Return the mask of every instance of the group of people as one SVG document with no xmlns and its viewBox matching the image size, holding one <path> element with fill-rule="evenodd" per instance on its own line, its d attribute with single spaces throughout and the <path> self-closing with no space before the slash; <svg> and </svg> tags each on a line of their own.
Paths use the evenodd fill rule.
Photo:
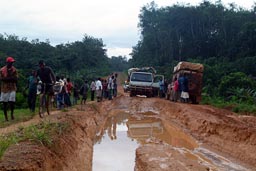
<svg viewBox="0 0 256 171">
<path fill-rule="evenodd" d="M 92 80 L 92 81 L 89 86 L 89 84 L 87 80 L 84 81 L 84 83 L 80 89 L 80 93 L 82 96 L 81 104 L 86 104 L 87 94 L 90 89 L 91 97 L 91 101 L 94 101 L 95 95 L 96 93 L 97 102 L 99 102 L 103 100 L 103 99 L 107 99 L 112 100 L 114 96 L 115 98 L 117 95 L 117 78 L 118 74 L 116 73 L 112 73 L 105 79 L 99 78 L 96 80 Z"/>
<path fill-rule="evenodd" d="M 10 56 L 6 58 L 6 65 L 1 68 L 0 71 L 1 91 L 0 100 L 3 104 L 3 109 L 5 120 L 5 121 L 9 121 L 8 115 L 7 112 L 8 106 L 9 106 L 11 113 L 11 119 L 14 120 L 14 111 L 16 99 L 17 84 L 18 78 L 18 74 L 17 69 L 12 65 L 15 61 L 15 59 L 14 58 Z M 28 103 L 30 110 L 35 111 L 35 104 L 37 91 L 38 77 L 43 82 L 42 86 L 41 93 L 46 93 L 50 90 L 51 86 L 52 83 L 55 82 L 55 77 L 50 67 L 45 67 L 45 65 L 43 61 L 39 61 L 39 67 L 40 67 L 37 71 L 33 71 L 28 79 L 28 86 L 29 90 Z"/>
<path fill-rule="evenodd" d="M 38 64 L 39 68 L 37 70 L 33 70 L 27 80 L 27 85 L 24 90 L 28 90 L 27 98 L 28 106 L 31 112 L 35 112 L 37 95 L 46 95 L 46 101 L 47 111 L 49 115 L 49 108 L 50 104 L 54 104 L 58 110 L 72 105 L 76 105 L 82 95 L 81 104 L 85 104 L 87 99 L 88 94 L 89 90 L 91 94 L 91 101 L 94 101 L 95 93 L 98 103 L 104 99 L 108 99 L 110 100 L 117 96 L 117 74 L 112 73 L 105 79 L 98 78 L 97 80 L 93 80 L 89 86 L 87 79 L 80 88 L 77 84 L 73 84 L 69 78 L 60 77 L 55 75 L 51 67 L 47 66 L 43 60 L 40 60 Z M 16 69 L 13 65 L 15 61 L 13 57 L 6 57 L 6 65 L 1 68 L 0 71 L 1 91 L 0 100 L 3 104 L 3 109 L 5 121 L 9 121 L 7 113 L 7 109 L 10 108 L 11 114 L 11 119 L 14 120 L 14 110 L 16 98 L 17 84 L 18 77 L 18 73 Z M 39 111 L 40 118 L 42 116 Z M 73 99 L 72 96 L 72 91 L 73 93 Z M 71 103 L 71 98 L 73 100 Z"/>
<path fill-rule="evenodd" d="M 176 77 L 174 77 L 174 81 L 173 79 L 172 83 L 168 84 L 167 93 L 166 91 L 167 96 L 170 96 L 170 99 L 175 102 L 179 101 L 182 102 L 188 103 L 189 101 L 189 84 L 187 76 L 187 73 L 181 73 L 178 78 Z"/>
</svg>

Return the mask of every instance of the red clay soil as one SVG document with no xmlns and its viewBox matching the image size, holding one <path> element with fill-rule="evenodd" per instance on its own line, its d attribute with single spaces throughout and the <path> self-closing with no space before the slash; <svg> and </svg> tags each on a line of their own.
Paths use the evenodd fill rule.
<svg viewBox="0 0 256 171">
<path fill-rule="evenodd" d="M 92 166 L 93 146 L 96 133 L 101 129 L 108 116 L 113 114 L 113 110 L 129 111 L 133 115 L 141 112 L 152 111 L 159 114 L 159 118 L 163 121 L 166 126 L 174 124 L 197 141 L 201 143 L 203 147 L 210 149 L 244 166 L 250 170 L 256 170 L 256 139 L 256 118 L 251 116 L 239 116 L 229 111 L 215 108 L 210 106 L 175 103 L 164 99 L 154 98 L 129 97 L 128 94 L 121 94 L 112 101 L 107 100 L 98 103 L 94 102 L 87 104 L 85 110 L 81 110 L 79 105 L 65 112 L 57 112 L 52 115 L 45 117 L 52 122 L 64 122 L 69 124 L 68 130 L 62 137 L 55 137 L 53 146 L 48 147 L 28 141 L 19 143 L 8 148 L 0 162 L 0 170 L 39 171 L 62 171 L 92 171 Z M 169 145 L 160 142 L 156 142 L 140 146 L 136 151 L 136 162 L 135 171 L 155 171 L 166 170 L 170 171 L 185 170 L 211 170 L 197 161 L 187 158 Z M 15 126 L 10 126 L 10 130 L 15 131 Z M 38 117 L 33 120 L 40 120 Z"/>
</svg>

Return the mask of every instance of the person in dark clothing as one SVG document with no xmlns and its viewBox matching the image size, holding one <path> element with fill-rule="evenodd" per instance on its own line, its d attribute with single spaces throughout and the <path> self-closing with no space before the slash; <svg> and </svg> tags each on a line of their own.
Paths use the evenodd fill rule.
<svg viewBox="0 0 256 171">
<path fill-rule="evenodd" d="M 113 97 L 116 97 L 117 95 L 117 78 L 118 74 L 116 73 L 114 74 L 113 85 Z"/>
<path fill-rule="evenodd" d="M 47 94 L 53 94 L 52 87 L 53 85 L 56 81 L 55 75 L 52 69 L 51 68 L 51 67 L 46 66 L 44 61 L 42 60 L 40 60 L 39 63 L 39 67 L 40 67 L 37 71 L 37 75 L 40 79 L 42 82 L 42 88 L 41 93 L 45 93 L 44 92 Z"/>
<path fill-rule="evenodd" d="M 49 109 L 49 102 L 52 97 L 53 95 L 54 97 L 53 86 L 56 81 L 56 78 L 54 73 L 52 69 L 50 67 L 46 66 L 44 61 L 42 60 L 40 60 L 39 63 L 39 67 L 40 67 L 37 71 L 37 75 L 42 83 L 40 98 L 43 96 L 41 95 L 47 95 L 46 100 L 46 107 L 48 115 L 50 114 Z M 39 116 L 42 117 L 42 116 L 39 111 Z"/>
<path fill-rule="evenodd" d="M 164 94 L 167 94 L 168 84 L 168 82 L 166 78 L 164 81 Z"/>
<path fill-rule="evenodd" d="M 106 99 L 108 96 L 108 88 L 107 90 L 108 84 L 106 79 L 104 80 L 103 81 L 102 85 L 103 89 L 102 87 L 103 97 Z"/>
<path fill-rule="evenodd" d="M 73 91 L 73 105 L 77 105 L 77 101 L 79 100 L 79 87 L 78 89 L 77 84 L 74 84 Z"/>
<path fill-rule="evenodd" d="M 188 80 L 187 75 L 188 74 L 184 73 L 179 77 L 178 83 L 179 81 L 179 86 L 181 93 L 180 98 L 181 96 L 181 101 L 184 102 L 186 102 L 186 104 L 189 100 L 189 95 L 188 90 L 189 92 L 188 84 Z"/>
<path fill-rule="evenodd" d="M 160 98 L 163 98 L 164 96 L 164 81 L 162 79 L 161 77 L 158 83 L 159 83 L 159 94 Z"/>
<path fill-rule="evenodd" d="M 31 74 L 28 79 L 28 86 L 27 84 L 28 92 L 28 105 L 31 112 L 35 112 L 36 97 L 37 95 L 37 88 L 38 80 L 36 76 L 37 74 L 36 70 L 32 70 Z"/>
<path fill-rule="evenodd" d="M 87 80 L 85 80 L 84 83 L 80 89 L 80 95 L 82 95 L 81 104 L 81 111 L 83 109 L 83 105 L 85 105 L 87 100 L 87 97 L 89 89 L 89 85 Z"/>
</svg>

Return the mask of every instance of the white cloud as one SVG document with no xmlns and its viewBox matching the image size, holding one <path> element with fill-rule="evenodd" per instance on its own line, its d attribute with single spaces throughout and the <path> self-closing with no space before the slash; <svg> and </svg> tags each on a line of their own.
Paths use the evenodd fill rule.
<svg viewBox="0 0 256 171">
<path fill-rule="evenodd" d="M 115 56 L 117 57 L 121 55 L 122 56 L 126 56 L 127 59 L 129 59 L 132 57 L 129 55 L 132 51 L 132 48 L 122 48 L 116 47 L 114 48 L 110 47 L 109 49 L 108 47 L 107 54 L 109 57 Z"/>
</svg>

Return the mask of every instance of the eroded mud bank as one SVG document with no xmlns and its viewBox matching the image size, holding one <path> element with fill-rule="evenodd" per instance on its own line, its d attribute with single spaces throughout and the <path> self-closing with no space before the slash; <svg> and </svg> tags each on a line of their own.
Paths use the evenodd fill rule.
<svg viewBox="0 0 256 171">
<path fill-rule="evenodd" d="M 106 100 L 100 103 L 95 102 L 87 105 L 86 109 L 82 110 L 75 108 L 66 112 L 61 112 L 46 118 L 59 122 L 67 122 L 70 126 L 69 131 L 62 137 L 55 139 L 53 147 L 49 148 L 29 142 L 23 142 L 10 147 L 3 157 L 0 163 L 0 170 L 75 170 L 80 171 L 85 170 L 92 171 L 93 144 L 97 133 L 104 128 L 104 124 L 109 116 L 114 115 L 119 111 L 126 112 L 137 117 L 144 117 L 140 113 L 151 112 L 156 113 L 165 126 L 169 131 L 173 131 L 174 127 L 169 125 L 172 125 L 184 131 L 184 135 L 179 134 L 178 137 L 189 135 L 196 142 L 191 142 L 190 146 L 194 148 L 199 144 L 203 148 L 208 148 L 232 161 L 234 163 L 238 163 L 248 170 L 253 170 L 256 166 L 256 132 L 255 117 L 240 117 L 228 111 L 214 108 L 209 106 L 174 103 L 163 99 L 155 98 L 148 98 L 130 97 L 123 95 L 111 101 Z M 152 141 L 152 143 L 140 146 L 136 151 L 136 170 L 140 171 L 155 170 L 183 170 L 184 168 L 194 170 L 208 170 L 215 167 L 209 166 L 187 153 L 183 153 L 167 143 L 156 141 Z"/>
</svg>

